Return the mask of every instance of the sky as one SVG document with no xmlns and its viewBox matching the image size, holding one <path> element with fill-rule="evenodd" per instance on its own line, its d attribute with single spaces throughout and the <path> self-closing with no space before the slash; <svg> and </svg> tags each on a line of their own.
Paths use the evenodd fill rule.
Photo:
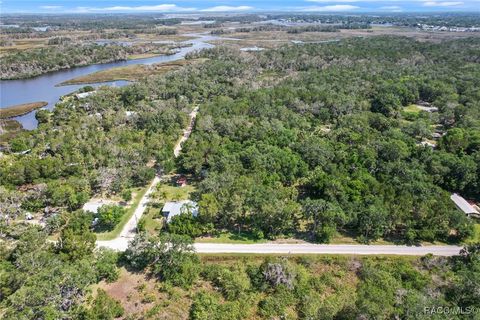
<svg viewBox="0 0 480 320">
<path fill-rule="evenodd" d="M 154 13 L 174 13 L 189 12 L 204 13 L 227 12 L 263 12 L 274 11 L 295 12 L 328 13 L 334 12 L 338 13 L 385 12 L 480 12 L 480 0 L 409 0 L 405 1 L 397 0 L 289 0 L 285 1 L 275 0 L 235 0 L 227 1 L 187 0 L 167 0 L 163 1 L 155 0 L 0 0 L 0 15 L 6 13 L 143 13 L 147 12 Z"/>
</svg>

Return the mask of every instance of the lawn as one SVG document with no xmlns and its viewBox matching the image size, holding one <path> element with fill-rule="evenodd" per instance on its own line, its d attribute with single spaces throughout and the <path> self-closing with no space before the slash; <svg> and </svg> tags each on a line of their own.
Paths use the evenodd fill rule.
<svg viewBox="0 0 480 320">
<path fill-rule="evenodd" d="M 203 243 L 217 243 L 248 244 L 261 243 L 265 243 L 269 240 L 263 239 L 258 239 L 253 236 L 253 234 L 246 232 L 235 233 L 231 232 L 223 232 L 215 236 L 203 237 L 196 238 L 194 242 Z"/>
<path fill-rule="evenodd" d="M 145 221 L 145 229 L 148 234 L 158 234 L 161 229 L 163 225 L 163 219 L 159 208 L 148 207 L 145 212 L 141 219 Z"/>
<path fill-rule="evenodd" d="M 139 203 L 141 199 L 148 189 L 150 185 L 150 182 L 148 185 L 142 188 L 137 188 L 133 189 L 133 197 L 132 202 L 127 209 L 126 213 L 121 220 L 112 231 L 99 233 L 96 233 L 97 237 L 97 240 L 112 240 L 118 236 L 125 225 L 132 216 Z"/>
<path fill-rule="evenodd" d="M 474 232 L 473 236 L 469 238 L 466 242 L 467 244 L 476 243 L 480 243 L 480 223 L 474 223 Z"/>
<path fill-rule="evenodd" d="M 410 104 L 410 105 L 404 108 L 403 109 L 404 112 L 417 114 L 420 113 L 421 109 L 416 105 L 414 104 Z"/>
<path fill-rule="evenodd" d="M 163 202 L 168 201 L 186 200 L 190 198 L 190 194 L 196 190 L 195 186 L 191 185 L 187 185 L 183 187 L 173 186 L 169 184 L 162 183 L 157 186 L 155 191 L 152 197 L 159 200 Z"/>
<path fill-rule="evenodd" d="M 364 244 L 359 242 L 355 239 L 355 237 L 343 234 L 338 233 L 334 236 L 333 236 L 329 244 L 351 244 L 355 245 Z M 371 242 L 370 245 L 394 245 L 394 243 L 381 239 L 379 239 Z"/>
<path fill-rule="evenodd" d="M 407 120 L 413 121 L 414 120 L 417 118 L 422 110 L 416 105 L 415 104 L 411 104 L 408 106 L 404 107 L 401 111 L 402 116 Z"/>
</svg>

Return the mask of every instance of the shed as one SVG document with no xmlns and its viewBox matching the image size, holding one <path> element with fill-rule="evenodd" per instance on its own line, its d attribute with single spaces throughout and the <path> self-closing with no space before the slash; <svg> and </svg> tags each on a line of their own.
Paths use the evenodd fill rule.
<svg viewBox="0 0 480 320">
<path fill-rule="evenodd" d="M 162 214 L 166 219 L 167 223 L 169 223 L 173 217 L 179 215 L 183 213 L 191 212 L 192 216 L 196 217 L 198 214 L 198 206 L 196 202 L 189 200 L 182 200 L 184 201 L 166 202 L 162 210 Z"/>
<path fill-rule="evenodd" d="M 477 210 L 462 197 L 455 193 L 453 194 L 452 194 L 450 198 L 454 202 L 458 209 L 465 213 L 467 215 L 476 215 L 480 214 Z"/>
<path fill-rule="evenodd" d="M 182 176 L 180 176 L 176 181 L 177 186 L 182 187 L 186 186 L 187 185 L 187 181 L 186 177 Z"/>
</svg>

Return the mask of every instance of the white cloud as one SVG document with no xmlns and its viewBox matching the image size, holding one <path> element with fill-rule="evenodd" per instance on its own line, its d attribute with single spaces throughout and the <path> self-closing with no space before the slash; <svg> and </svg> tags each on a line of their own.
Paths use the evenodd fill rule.
<svg viewBox="0 0 480 320">
<path fill-rule="evenodd" d="M 423 6 L 436 7 L 446 7 L 462 5 L 464 4 L 464 2 L 454 1 L 448 1 L 444 2 L 438 1 L 427 1 L 423 3 Z"/>
<path fill-rule="evenodd" d="M 301 10 L 299 11 L 310 12 L 320 12 L 318 11 L 325 12 L 331 12 L 348 11 L 352 11 L 360 8 L 358 6 L 348 5 L 328 5 L 326 6 L 313 6 L 298 8 Z"/>
<path fill-rule="evenodd" d="M 59 9 L 63 7 L 64 6 L 52 5 L 42 5 L 44 6 L 40 6 L 40 8 L 45 9 Z"/>
<path fill-rule="evenodd" d="M 192 8 L 180 7 L 174 4 L 162 4 L 160 5 L 153 5 L 133 6 L 135 7 L 129 6 L 116 6 L 100 8 L 92 7 L 77 7 L 74 11 L 82 13 L 95 12 L 169 12 L 190 11 L 194 11 L 198 9 Z"/>
<path fill-rule="evenodd" d="M 399 6 L 383 6 L 379 8 L 379 9 L 383 11 L 398 12 L 402 12 L 403 10 L 403 8 Z"/>
<path fill-rule="evenodd" d="M 214 6 L 216 7 L 207 8 L 199 11 L 210 12 L 220 12 L 239 11 L 245 11 L 253 9 L 253 7 L 247 6 Z"/>
<path fill-rule="evenodd" d="M 307 2 L 320 3 L 349 3 L 356 2 L 360 2 L 363 0 L 306 0 Z"/>
</svg>

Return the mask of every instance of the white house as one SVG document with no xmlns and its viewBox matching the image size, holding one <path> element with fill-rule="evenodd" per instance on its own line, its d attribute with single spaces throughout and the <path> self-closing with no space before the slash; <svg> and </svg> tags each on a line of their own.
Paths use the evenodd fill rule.
<svg viewBox="0 0 480 320">
<path fill-rule="evenodd" d="M 91 91 L 87 92 L 84 92 L 75 94 L 75 97 L 78 99 L 82 99 L 87 98 L 87 97 L 96 93 L 96 91 Z"/>
<path fill-rule="evenodd" d="M 184 201 L 166 202 L 162 210 L 162 214 L 166 219 L 167 223 L 169 223 L 173 217 L 179 215 L 183 213 L 187 213 L 190 212 L 195 218 L 198 214 L 198 206 L 196 202 L 189 200 L 182 200 Z"/>
<path fill-rule="evenodd" d="M 116 205 L 117 203 L 113 201 L 100 199 L 91 199 L 91 200 L 84 204 L 82 208 L 84 210 L 82 211 L 87 211 L 91 212 L 95 214 L 98 213 L 98 209 L 103 206 L 106 205 Z"/>
<path fill-rule="evenodd" d="M 470 204 L 462 197 L 455 193 L 453 194 L 452 194 L 450 198 L 454 202 L 458 209 L 465 213 L 467 215 L 479 215 L 480 213 Z"/>
</svg>

